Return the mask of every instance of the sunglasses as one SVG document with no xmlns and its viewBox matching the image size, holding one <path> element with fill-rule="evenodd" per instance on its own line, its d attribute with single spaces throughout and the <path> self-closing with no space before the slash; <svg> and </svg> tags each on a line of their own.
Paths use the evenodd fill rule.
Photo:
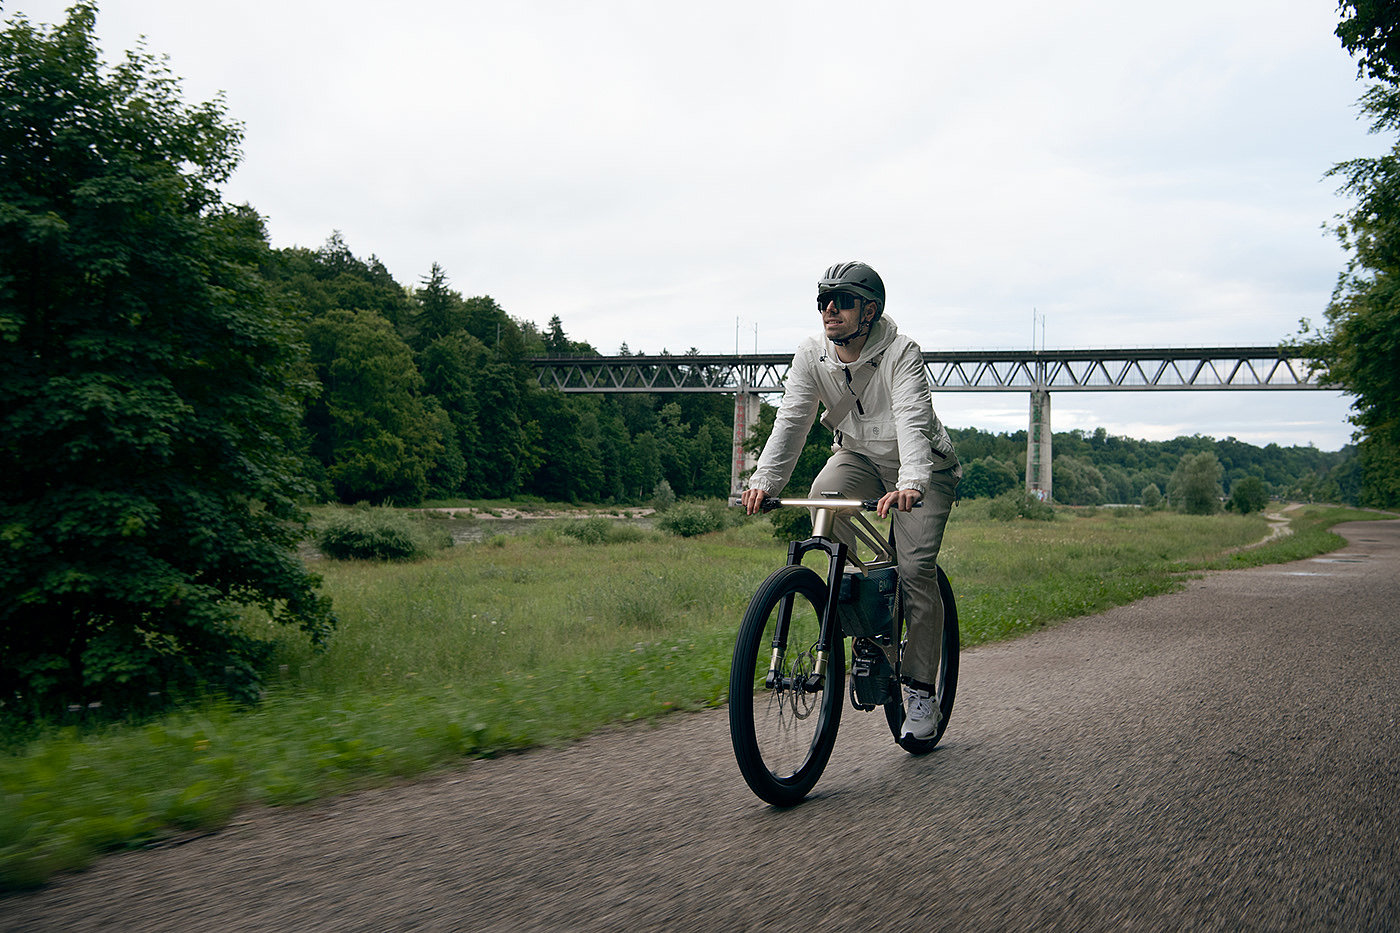
<svg viewBox="0 0 1400 933">
<path fill-rule="evenodd" d="M 833 291 L 818 294 L 817 303 L 819 312 L 826 310 L 828 304 L 834 303 L 837 310 L 846 311 L 859 307 L 860 303 L 860 297 L 849 292 Z"/>
</svg>

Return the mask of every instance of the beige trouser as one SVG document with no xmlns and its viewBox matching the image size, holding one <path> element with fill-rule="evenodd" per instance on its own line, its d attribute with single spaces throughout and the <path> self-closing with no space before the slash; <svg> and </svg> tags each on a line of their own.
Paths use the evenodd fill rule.
<svg viewBox="0 0 1400 933">
<path fill-rule="evenodd" d="M 891 511 L 908 635 L 901 663 L 902 679 L 934 692 L 941 659 L 943 608 L 937 582 L 936 561 L 956 490 L 956 479 L 936 472 L 920 506 L 908 512 Z M 883 469 L 870 459 L 851 450 L 836 450 L 813 482 L 810 495 L 815 498 L 828 491 L 849 498 L 876 498 L 896 488 L 897 469 Z M 847 517 L 836 521 L 835 532 L 837 539 L 854 548 L 855 540 Z"/>
</svg>

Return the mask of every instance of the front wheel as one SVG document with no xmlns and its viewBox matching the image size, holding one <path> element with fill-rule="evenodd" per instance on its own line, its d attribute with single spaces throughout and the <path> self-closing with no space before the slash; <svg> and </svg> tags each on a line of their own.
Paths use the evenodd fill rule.
<svg viewBox="0 0 1400 933">
<path fill-rule="evenodd" d="M 843 705 L 844 643 L 838 633 L 825 649 L 827 664 L 824 677 L 818 675 L 818 654 L 821 650 L 821 624 L 828 593 L 826 584 L 809 568 L 795 565 L 782 567 L 767 578 L 752 599 L 742 621 L 733 656 L 729 693 L 730 731 L 737 762 L 746 782 L 760 798 L 777 806 L 793 806 L 809 793 L 825 768 L 834 745 Z"/>
<path fill-rule="evenodd" d="M 960 638 L 956 604 L 949 580 L 940 565 L 937 569 L 937 577 L 944 613 L 942 648 L 938 680 L 938 695 L 940 699 L 940 721 L 937 731 L 927 739 L 902 738 L 902 729 L 905 713 L 902 695 L 897 699 L 885 705 L 887 721 L 895 739 L 904 749 L 912 754 L 919 755 L 931 752 L 944 734 L 953 708 L 957 684 Z"/>
</svg>

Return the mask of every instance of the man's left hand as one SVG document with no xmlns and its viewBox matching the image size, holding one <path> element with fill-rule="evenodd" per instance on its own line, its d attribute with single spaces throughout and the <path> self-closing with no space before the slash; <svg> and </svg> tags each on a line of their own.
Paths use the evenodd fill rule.
<svg viewBox="0 0 1400 933">
<path fill-rule="evenodd" d="M 921 493 L 912 489 L 902 489 L 887 493 L 877 502 L 876 513 L 881 518 L 886 517 L 891 508 L 904 512 L 909 512 L 922 497 Z"/>
</svg>

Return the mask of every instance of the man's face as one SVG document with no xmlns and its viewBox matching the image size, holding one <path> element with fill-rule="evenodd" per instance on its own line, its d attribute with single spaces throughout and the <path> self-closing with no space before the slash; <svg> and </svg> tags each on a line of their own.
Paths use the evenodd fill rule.
<svg viewBox="0 0 1400 933">
<path fill-rule="evenodd" d="M 822 317 L 825 333 L 828 339 L 845 339 L 856 334 L 860 326 L 862 315 L 868 317 L 874 314 L 873 302 L 866 302 L 863 307 L 860 298 L 852 293 L 840 291 L 830 291 L 818 295 L 818 306 Z"/>
</svg>

